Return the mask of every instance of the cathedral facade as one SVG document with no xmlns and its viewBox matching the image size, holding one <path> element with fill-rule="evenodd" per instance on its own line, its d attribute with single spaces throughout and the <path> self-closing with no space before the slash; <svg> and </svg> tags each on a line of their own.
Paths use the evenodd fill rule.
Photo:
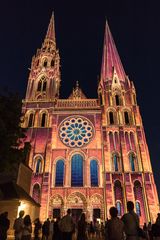
<svg viewBox="0 0 160 240">
<path fill-rule="evenodd" d="M 27 162 L 29 166 L 33 171 L 30 193 L 33 198 L 41 205 L 40 214 L 42 221 L 48 217 L 64 216 L 68 208 L 72 209 L 72 214 L 77 219 L 81 212 L 85 212 L 88 221 L 98 218 L 105 221 L 109 215 L 109 207 L 116 206 L 118 210 L 118 215 L 121 216 L 127 211 L 126 204 L 129 199 L 135 203 L 135 209 L 140 218 L 141 223 L 147 222 L 155 220 L 159 205 L 156 187 L 154 179 L 140 111 L 136 99 L 136 91 L 133 83 L 126 75 L 109 28 L 106 22 L 104 41 L 101 75 L 97 91 L 98 95 L 97 99 L 90 99 L 86 97 L 77 82 L 68 99 L 60 99 L 59 92 L 61 79 L 60 68 L 60 58 L 56 43 L 54 23 L 54 16 L 52 15 L 44 41 L 41 48 L 37 50 L 36 54 L 32 59 L 31 67 L 29 75 L 26 96 L 23 102 L 23 106 L 24 120 L 23 127 L 27 128 L 27 134 L 26 141 L 30 141 L 31 149 Z"/>
</svg>

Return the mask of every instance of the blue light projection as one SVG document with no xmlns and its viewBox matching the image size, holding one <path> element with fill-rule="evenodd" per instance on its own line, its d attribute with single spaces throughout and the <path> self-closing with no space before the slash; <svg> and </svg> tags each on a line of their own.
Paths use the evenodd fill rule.
<svg viewBox="0 0 160 240">
<path fill-rule="evenodd" d="M 98 165 L 96 160 L 91 160 L 90 165 L 90 172 L 91 182 L 91 186 L 94 186 L 92 187 L 97 186 L 98 186 Z"/>
<path fill-rule="evenodd" d="M 77 187 L 82 186 L 83 186 L 83 158 L 80 154 L 76 154 L 72 157 L 71 162 L 71 186 Z"/>
<path fill-rule="evenodd" d="M 116 207 L 118 211 L 118 216 L 121 216 L 121 202 L 119 201 L 116 202 Z"/>
<path fill-rule="evenodd" d="M 55 186 L 63 186 L 64 171 L 64 161 L 62 160 L 58 160 L 56 164 L 56 173 L 55 182 Z"/>
</svg>

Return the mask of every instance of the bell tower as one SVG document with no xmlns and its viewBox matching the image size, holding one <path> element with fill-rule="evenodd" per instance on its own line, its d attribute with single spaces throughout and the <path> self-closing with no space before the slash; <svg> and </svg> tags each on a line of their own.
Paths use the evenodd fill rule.
<svg viewBox="0 0 160 240">
<path fill-rule="evenodd" d="M 42 101 L 44 102 L 53 101 L 58 98 L 59 98 L 60 78 L 60 61 L 59 52 L 56 48 L 55 28 L 54 19 L 54 15 L 52 12 L 52 14 L 46 35 L 43 43 L 41 49 L 38 49 L 36 54 L 32 59 L 31 67 L 29 76 L 27 89 L 26 96 L 26 101 Z"/>
</svg>

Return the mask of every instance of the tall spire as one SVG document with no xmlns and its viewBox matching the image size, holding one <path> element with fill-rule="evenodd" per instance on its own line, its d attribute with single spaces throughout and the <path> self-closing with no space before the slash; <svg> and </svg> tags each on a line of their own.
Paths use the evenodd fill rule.
<svg viewBox="0 0 160 240">
<path fill-rule="evenodd" d="M 103 56 L 102 60 L 101 79 L 103 81 L 112 80 L 113 76 L 113 74 L 115 71 L 117 75 L 119 79 L 120 80 L 125 81 L 125 79 L 126 75 L 122 64 L 117 50 L 115 45 L 107 20 L 106 23 L 104 40 Z"/>
<path fill-rule="evenodd" d="M 56 46 L 55 31 L 54 16 L 54 12 L 52 12 L 52 14 L 48 27 L 46 35 L 44 41 L 42 45 L 42 48 L 43 52 L 49 52 L 53 53 L 54 50 L 56 50 Z"/>
<path fill-rule="evenodd" d="M 54 16 L 54 12 L 52 12 L 52 14 L 48 28 L 47 33 L 45 39 L 51 40 L 55 42 L 55 31 Z"/>
</svg>

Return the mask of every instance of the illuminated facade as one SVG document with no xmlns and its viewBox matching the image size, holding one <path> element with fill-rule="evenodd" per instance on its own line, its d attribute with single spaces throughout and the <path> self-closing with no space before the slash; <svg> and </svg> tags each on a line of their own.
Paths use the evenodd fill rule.
<svg viewBox="0 0 160 240">
<path fill-rule="evenodd" d="M 32 147 L 28 161 L 29 166 L 33 169 L 33 174 L 31 188 L 30 192 L 34 199 L 41 204 L 40 216 L 42 220 L 49 216 L 64 215 L 69 207 L 77 217 L 81 211 L 85 212 L 88 220 L 92 220 L 95 217 L 106 219 L 109 215 L 109 208 L 116 204 L 120 216 L 126 211 L 126 202 L 131 199 L 135 204 L 137 213 L 140 217 L 141 223 L 154 220 L 158 211 L 158 199 L 152 171 L 148 149 L 139 108 L 136 101 L 136 93 L 134 85 L 128 78 L 124 70 L 108 25 L 106 22 L 101 75 L 98 88 L 98 99 L 90 99 L 85 96 L 77 83 L 68 99 L 61 99 L 59 96 L 60 80 L 60 60 L 59 53 L 56 47 L 54 23 L 54 16 L 52 15 L 44 42 L 32 60 L 25 100 L 23 100 L 23 112 L 25 115 L 24 127 L 28 128 L 26 141 L 30 141 Z"/>
</svg>

